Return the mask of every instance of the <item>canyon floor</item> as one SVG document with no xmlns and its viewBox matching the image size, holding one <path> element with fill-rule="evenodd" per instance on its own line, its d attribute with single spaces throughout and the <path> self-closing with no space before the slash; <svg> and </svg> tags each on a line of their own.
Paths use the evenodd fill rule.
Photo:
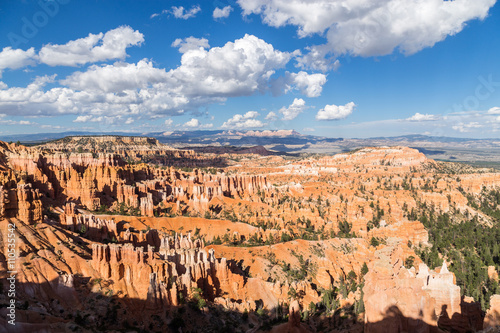
<svg viewBox="0 0 500 333">
<path fill-rule="evenodd" d="M 176 149 L 148 137 L 78 136 L 29 147 L 0 141 L 0 332 L 470 332 L 498 330 L 500 323 L 500 173 L 493 169 L 432 160 L 417 150 L 401 146 L 364 148 L 340 154 L 296 156 L 272 154 L 260 148 L 226 152 Z M 15 326 L 8 321 L 14 307 Z M 9 278 L 15 274 L 14 295 Z"/>
</svg>

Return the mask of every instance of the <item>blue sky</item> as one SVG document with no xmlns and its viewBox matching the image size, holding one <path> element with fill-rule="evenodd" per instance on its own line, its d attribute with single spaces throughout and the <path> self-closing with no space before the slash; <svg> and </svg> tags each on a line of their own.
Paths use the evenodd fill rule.
<svg viewBox="0 0 500 333">
<path fill-rule="evenodd" d="M 294 129 L 302 133 L 333 137 L 362 137 L 419 134 L 498 139 L 500 127 L 500 7 L 495 0 L 416 1 L 400 0 L 312 0 L 162 1 L 4 0 L 0 5 L 0 135 L 82 130 L 97 132 L 121 131 L 139 133 L 209 129 L 239 130 Z"/>
</svg>

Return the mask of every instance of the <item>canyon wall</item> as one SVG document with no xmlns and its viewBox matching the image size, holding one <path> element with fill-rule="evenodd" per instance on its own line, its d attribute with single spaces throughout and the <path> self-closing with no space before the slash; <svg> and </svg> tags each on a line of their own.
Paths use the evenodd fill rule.
<svg viewBox="0 0 500 333">
<path fill-rule="evenodd" d="M 483 326 L 483 322 L 480 305 L 462 298 L 460 294 L 460 287 L 456 286 L 454 274 L 449 272 L 445 263 L 438 271 L 431 270 L 422 262 L 418 267 L 418 273 L 414 266 L 410 270 L 403 266 L 405 256 L 402 249 L 388 246 L 374 253 L 378 257 L 371 265 L 370 270 L 365 277 L 364 295 L 365 313 L 365 333 L 406 331 L 411 332 L 437 332 L 437 328 L 458 332 L 467 332 L 480 330 Z"/>
</svg>

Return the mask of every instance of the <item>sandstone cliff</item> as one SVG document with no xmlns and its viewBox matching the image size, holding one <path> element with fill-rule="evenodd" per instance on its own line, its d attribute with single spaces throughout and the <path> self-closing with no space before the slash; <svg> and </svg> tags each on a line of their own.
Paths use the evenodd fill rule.
<svg viewBox="0 0 500 333">
<path fill-rule="evenodd" d="M 490 300 L 490 308 L 486 314 L 484 321 L 484 327 L 485 329 L 490 328 L 495 328 L 500 329 L 500 295 L 493 295 Z"/>
<path fill-rule="evenodd" d="M 403 252 L 399 249 L 388 246 L 376 252 L 377 259 L 373 262 L 369 272 L 365 277 L 364 295 L 365 313 L 365 332 L 394 332 L 398 331 L 419 332 L 437 332 L 437 328 L 459 332 L 468 332 L 482 329 L 483 322 L 480 305 L 476 303 L 470 303 L 462 299 L 460 295 L 460 288 L 454 284 L 454 274 L 449 272 L 445 263 L 438 273 L 428 268 L 425 264 L 421 263 L 418 268 L 418 273 L 414 267 L 408 269 L 403 266 L 404 258 Z"/>
</svg>

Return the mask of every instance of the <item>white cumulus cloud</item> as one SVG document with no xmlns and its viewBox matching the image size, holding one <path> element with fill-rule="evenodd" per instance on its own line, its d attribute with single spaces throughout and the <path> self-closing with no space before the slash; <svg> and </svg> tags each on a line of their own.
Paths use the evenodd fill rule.
<svg viewBox="0 0 500 333">
<path fill-rule="evenodd" d="M 199 49 L 190 50 L 182 55 L 181 66 L 169 72 L 172 78 L 185 94 L 191 96 L 207 95 L 218 96 L 233 96 L 250 95 L 258 91 L 267 90 L 270 77 L 274 74 L 276 70 L 285 66 L 292 56 L 288 53 L 275 50 L 273 46 L 254 36 L 246 34 L 243 38 L 227 43 L 222 47 L 214 47 L 209 50 Z"/>
<path fill-rule="evenodd" d="M 178 6 L 172 6 L 170 12 L 175 18 L 187 20 L 188 19 L 197 16 L 195 15 L 201 11 L 201 7 L 198 5 L 194 6 L 193 6 L 188 10 L 186 9 L 182 6 L 176 7 Z"/>
<path fill-rule="evenodd" d="M 61 79 L 61 83 L 75 90 L 89 91 L 94 90 L 100 90 L 106 92 L 122 92 L 126 90 L 133 90 L 141 88 L 145 88 L 155 83 L 164 82 L 168 77 L 167 72 L 163 69 L 155 68 L 150 60 L 144 59 L 135 64 L 117 62 L 111 65 L 98 66 L 96 65 L 91 66 L 84 72 L 75 72 L 62 81 Z"/>
<path fill-rule="evenodd" d="M 500 114 L 500 107 L 494 107 L 490 108 L 487 112 L 487 114 L 494 114 L 492 115 Z"/>
<path fill-rule="evenodd" d="M 186 53 L 187 51 L 194 50 L 201 48 L 206 49 L 210 47 L 207 39 L 203 38 L 196 38 L 192 36 L 182 39 L 178 38 L 170 45 L 173 47 L 178 47 L 180 53 Z"/>
<path fill-rule="evenodd" d="M 309 74 L 303 71 L 297 73 L 293 73 L 289 74 L 289 83 L 287 87 L 286 91 L 295 88 L 300 90 L 302 94 L 306 95 L 308 97 L 316 97 L 320 96 L 323 88 L 323 85 L 327 82 L 326 75 L 317 73 L 315 74 Z"/>
<path fill-rule="evenodd" d="M 184 124 L 184 126 L 189 127 L 196 127 L 200 126 L 200 121 L 198 119 L 194 118 L 191 119 Z"/>
<path fill-rule="evenodd" d="M 272 111 L 268 113 L 265 118 L 267 120 L 274 121 L 278 119 L 278 115 L 274 112 Z"/>
<path fill-rule="evenodd" d="M 38 123 L 33 122 L 25 120 L 15 121 L 16 120 L 6 119 L 1 119 L 0 117 L 0 125 L 23 125 L 27 126 L 38 125 Z"/>
<path fill-rule="evenodd" d="M 73 120 L 74 123 L 78 123 L 95 122 L 102 122 L 104 118 L 101 116 L 97 117 L 90 115 L 80 115 L 82 116 L 78 116 L 75 120 Z"/>
<path fill-rule="evenodd" d="M 337 70 L 340 65 L 339 60 L 334 57 L 328 55 L 331 51 L 328 45 L 316 45 L 314 46 L 309 46 L 304 49 L 307 51 L 305 54 L 300 54 L 296 57 L 297 67 L 304 69 L 308 69 L 325 72 L 332 70 Z"/>
<path fill-rule="evenodd" d="M 245 36 L 222 46 L 206 49 L 209 42 L 203 39 L 187 38 L 174 43 L 180 48 L 184 47 L 179 66 L 169 70 L 155 67 L 151 60 L 144 59 L 134 63 L 119 61 L 112 64 L 94 64 L 81 71 L 76 71 L 56 82 L 54 76 L 39 77 L 25 87 L 8 87 L 4 83 L 0 83 L 0 113 L 27 116 L 53 116 L 65 114 L 119 117 L 125 121 L 131 116 L 134 120 L 138 116 L 155 117 L 176 116 L 209 104 L 225 102 L 229 97 L 246 96 L 270 91 L 277 71 L 285 67 L 292 57 L 293 53 L 278 51 L 270 44 L 252 35 Z M 323 74 L 310 74 L 300 72 L 278 76 L 283 80 L 280 90 L 298 90 L 308 96 L 315 96 L 319 94 L 326 79 Z M 92 42 L 79 51 L 72 46 L 66 55 L 79 54 L 75 59 L 69 58 L 73 64 L 113 57 L 108 52 L 106 56 L 97 56 L 95 50 L 109 42 L 96 43 Z M 57 64 L 71 64 L 59 58 Z M 55 46 L 58 55 L 63 50 Z M 48 87 L 48 82 L 56 85 Z M 65 46 L 73 44 L 69 42 Z"/>
<path fill-rule="evenodd" d="M 279 0 L 237 0 L 245 15 L 256 14 L 261 16 L 264 23 L 274 27 L 281 27 L 287 25 L 297 26 L 299 38 L 315 34 L 325 34 L 327 39 L 326 47 L 328 51 L 338 55 L 347 53 L 364 56 L 388 55 L 398 48 L 403 54 L 412 54 L 443 40 L 447 37 L 459 33 L 465 26 L 468 21 L 475 19 L 484 19 L 487 15 L 490 8 L 495 4 L 496 0 L 458 0 L 452 1 L 430 0 L 411 1 L 403 0 L 382 0 L 378 1 L 358 0 L 345 0 L 341 1 L 323 0 L 291 0 L 287 1 Z M 312 54 L 310 60 L 318 59 Z M 314 66 L 314 62 L 309 63 Z"/>
<path fill-rule="evenodd" d="M 198 120 L 199 119 L 193 118 L 191 119 L 185 123 L 184 124 L 183 126 L 188 128 L 190 129 L 194 129 L 198 128 L 199 129 L 204 129 L 213 127 L 213 124 L 209 123 L 207 124 L 203 124 Z"/>
<path fill-rule="evenodd" d="M 214 9 L 213 14 L 213 18 L 216 19 L 227 18 L 230 14 L 233 9 L 230 5 L 229 5 L 222 8 L 220 8 L 218 7 Z"/>
<path fill-rule="evenodd" d="M 287 107 L 283 107 L 278 111 L 283 115 L 282 119 L 285 120 L 292 120 L 294 119 L 307 108 L 305 104 L 306 104 L 304 100 L 295 98 L 292 104 Z"/>
<path fill-rule="evenodd" d="M 20 49 L 12 49 L 12 47 L 4 47 L 0 53 L 0 78 L 1 78 L 3 70 L 8 69 L 17 69 L 25 67 L 31 65 L 35 65 L 37 56 L 33 47 L 25 51 Z"/>
<path fill-rule="evenodd" d="M 406 119 L 406 120 L 415 122 L 426 121 L 435 121 L 439 119 L 440 118 L 435 115 L 429 114 L 422 114 L 417 112 L 412 116 Z"/>
<path fill-rule="evenodd" d="M 144 40 L 143 34 L 138 31 L 134 31 L 130 26 L 122 26 L 104 33 L 90 34 L 87 37 L 74 40 L 62 45 L 56 45 L 50 44 L 43 46 L 39 53 L 39 58 L 40 62 L 51 66 L 75 66 L 114 59 L 125 59 L 127 55 L 126 49 L 131 46 L 136 46 L 142 44 Z"/>
<path fill-rule="evenodd" d="M 259 113 L 255 111 L 248 111 L 243 115 L 239 114 L 235 114 L 234 116 L 223 123 L 222 128 L 234 128 L 238 129 L 243 128 L 254 128 L 263 127 L 265 124 L 261 121 L 255 118 L 259 116 Z"/>
<path fill-rule="evenodd" d="M 471 122 L 465 123 L 461 122 L 456 125 L 452 126 L 452 129 L 458 131 L 462 133 L 466 133 L 471 131 L 473 129 L 481 128 L 484 126 L 478 122 Z"/>
<path fill-rule="evenodd" d="M 337 120 L 344 119 L 351 114 L 354 110 L 356 106 L 354 102 L 350 102 L 345 105 L 341 106 L 333 105 L 327 105 L 316 114 L 316 120 Z"/>
</svg>

